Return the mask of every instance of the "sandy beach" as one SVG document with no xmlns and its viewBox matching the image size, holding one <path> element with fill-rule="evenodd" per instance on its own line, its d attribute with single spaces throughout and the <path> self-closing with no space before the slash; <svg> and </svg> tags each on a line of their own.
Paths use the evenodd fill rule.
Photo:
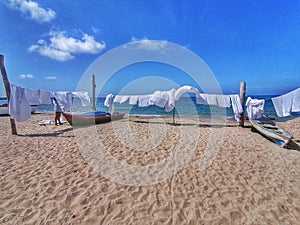
<svg viewBox="0 0 300 225">
<path fill-rule="evenodd" d="M 37 123 L 42 120 L 53 120 L 53 114 L 36 114 L 29 121 L 17 124 L 18 135 L 11 136 L 9 117 L 0 117 L 1 128 L 0 133 L 0 179 L 0 224 L 7 224 L 221 224 L 299 224 L 300 218 L 300 150 L 283 149 L 256 133 L 251 132 L 248 122 L 245 128 L 240 127 L 233 123 L 211 126 L 209 123 L 177 118 L 175 127 L 170 119 L 152 119 L 130 118 L 90 127 L 74 129 L 66 123 L 60 126 L 50 125 L 41 126 Z M 284 128 L 293 134 L 295 143 L 300 144 L 300 117 L 286 122 L 278 123 Z"/>
</svg>

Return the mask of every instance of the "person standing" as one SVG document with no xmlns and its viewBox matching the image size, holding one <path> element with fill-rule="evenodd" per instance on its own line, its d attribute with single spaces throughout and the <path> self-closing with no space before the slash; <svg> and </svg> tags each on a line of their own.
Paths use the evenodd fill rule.
<svg viewBox="0 0 300 225">
<path fill-rule="evenodd" d="M 53 101 L 54 105 L 55 119 L 55 124 L 56 126 L 61 125 L 62 125 L 61 120 L 60 121 L 62 110 L 58 102 L 54 96 L 54 103 Z"/>
</svg>

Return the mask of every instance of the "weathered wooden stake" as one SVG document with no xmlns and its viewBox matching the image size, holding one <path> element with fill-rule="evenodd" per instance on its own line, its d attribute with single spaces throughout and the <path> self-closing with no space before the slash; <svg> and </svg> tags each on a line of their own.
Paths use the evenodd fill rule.
<svg viewBox="0 0 300 225">
<path fill-rule="evenodd" d="M 4 56 L 2 55 L 0 55 L 0 62 L 1 72 L 5 89 L 6 91 L 6 93 L 8 104 L 10 100 L 10 85 L 5 68 L 4 63 Z M 17 135 L 17 131 L 15 121 L 14 119 L 10 118 L 11 130 L 13 135 Z"/>
<path fill-rule="evenodd" d="M 92 110 L 95 111 L 96 111 L 95 98 L 95 90 L 96 86 L 95 81 L 95 77 L 96 76 L 92 75 Z"/>
<path fill-rule="evenodd" d="M 240 82 L 240 95 L 239 95 L 243 110 L 244 111 L 245 109 L 244 104 L 245 106 L 245 102 L 246 86 L 246 82 Z M 241 122 L 238 124 L 243 127 L 244 125 L 244 112 L 241 115 Z"/>
<path fill-rule="evenodd" d="M 173 113 L 173 125 L 175 125 L 176 124 L 175 119 L 175 108 L 174 106 Z"/>
</svg>

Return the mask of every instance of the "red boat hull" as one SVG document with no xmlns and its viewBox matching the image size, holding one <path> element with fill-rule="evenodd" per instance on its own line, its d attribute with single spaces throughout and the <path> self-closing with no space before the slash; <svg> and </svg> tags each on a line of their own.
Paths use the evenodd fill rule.
<svg viewBox="0 0 300 225">
<path fill-rule="evenodd" d="M 122 119 L 125 115 L 125 113 L 121 113 L 110 115 L 92 116 L 74 115 L 66 113 L 62 113 L 65 118 L 71 126 L 82 125 L 91 125 L 104 123 L 109 122 L 113 120 L 117 120 Z"/>
</svg>

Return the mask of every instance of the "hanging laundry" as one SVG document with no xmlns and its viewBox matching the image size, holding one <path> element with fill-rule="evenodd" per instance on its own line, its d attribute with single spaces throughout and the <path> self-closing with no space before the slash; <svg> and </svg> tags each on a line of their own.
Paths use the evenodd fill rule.
<svg viewBox="0 0 300 225">
<path fill-rule="evenodd" d="M 39 101 L 40 97 L 40 90 L 31 89 L 27 88 L 25 88 L 25 91 L 26 97 L 30 105 L 38 105 L 40 100 Z"/>
<path fill-rule="evenodd" d="M 130 96 L 129 99 L 129 104 L 132 105 L 138 104 L 138 101 L 140 96 L 136 95 L 132 96 Z"/>
<path fill-rule="evenodd" d="M 77 96 L 81 101 L 82 106 L 89 106 L 90 104 L 90 98 L 87 91 L 81 91 L 77 92 L 72 92 L 72 94 Z"/>
<path fill-rule="evenodd" d="M 48 91 L 40 91 L 39 102 L 39 104 L 51 104 L 51 93 Z"/>
<path fill-rule="evenodd" d="M 231 101 L 231 105 L 233 110 L 234 116 L 237 122 L 240 122 L 241 120 L 241 114 L 243 113 L 243 109 L 240 99 L 239 95 L 235 94 L 237 95 L 229 95 Z"/>
<path fill-rule="evenodd" d="M 130 96 L 126 95 L 117 95 L 111 104 L 114 102 L 121 103 L 119 104 L 126 102 L 129 98 L 129 104 L 131 105 L 138 104 L 138 107 L 147 107 L 151 105 L 158 106 L 164 108 L 166 112 L 172 111 L 175 107 L 175 102 L 178 101 L 181 96 L 185 93 L 194 93 L 196 97 L 197 104 L 216 105 L 214 106 L 225 107 L 230 108 L 232 105 L 235 118 L 240 123 L 240 114 L 243 113 L 243 108 L 241 104 L 240 99 L 238 95 L 228 95 L 206 94 L 200 94 L 197 88 L 190 86 L 184 86 L 177 89 L 172 89 L 168 91 L 156 91 L 152 94 L 144 95 L 134 95 Z M 105 102 L 107 101 L 110 96 L 108 95 Z M 106 104 L 107 107 L 112 107 L 108 104 Z"/>
<path fill-rule="evenodd" d="M 109 113 L 113 114 L 114 109 L 113 105 L 114 97 L 112 94 L 110 94 L 106 96 L 106 98 L 104 102 L 104 106 L 108 107 L 109 109 Z"/>
<path fill-rule="evenodd" d="M 114 102 L 117 103 L 121 104 L 126 102 L 129 98 L 131 96 L 123 95 L 116 95 L 114 99 Z"/>
<path fill-rule="evenodd" d="M 168 101 L 166 105 L 165 106 L 165 111 L 168 112 L 172 111 L 175 107 L 175 94 L 176 90 L 174 89 L 172 89 L 166 92 L 168 95 Z"/>
<path fill-rule="evenodd" d="M 167 103 L 169 99 L 169 95 L 164 91 L 155 91 L 151 96 L 150 98 L 149 96 L 149 104 L 152 105 L 156 105 L 156 106 L 164 108 Z"/>
<path fill-rule="evenodd" d="M 293 94 L 292 108 L 292 112 L 300 112 L 300 88 L 297 89 L 292 92 Z"/>
<path fill-rule="evenodd" d="M 229 107 L 231 106 L 231 102 L 230 97 L 229 95 L 225 95 L 209 94 L 202 94 L 199 96 L 203 98 L 201 99 L 205 99 L 206 103 L 209 105 L 213 105 L 221 107 Z"/>
<path fill-rule="evenodd" d="M 203 104 L 207 105 L 208 103 L 207 102 L 206 95 L 204 94 L 198 94 L 200 95 L 196 95 L 196 103 L 199 104 Z"/>
<path fill-rule="evenodd" d="M 138 102 L 138 106 L 141 107 L 148 107 L 149 105 L 149 96 L 147 95 L 142 95 L 144 96 L 140 96 Z"/>
<path fill-rule="evenodd" d="M 198 89 L 194 87 L 186 85 L 184 86 L 183 86 L 177 89 L 175 93 L 175 100 L 178 101 L 183 94 L 186 93 L 194 93 L 196 96 L 200 94 Z"/>
<path fill-rule="evenodd" d="M 272 100 L 277 116 L 282 117 L 290 116 L 291 114 L 291 112 L 299 112 L 300 110 L 300 88 L 283 95 L 276 97 L 272 98 Z"/>
<path fill-rule="evenodd" d="M 264 108 L 265 100 L 263 99 L 259 100 L 257 99 L 253 99 L 250 97 L 248 97 L 245 106 L 246 104 L 247 109 L 246 109 L 248 116 L 249 119 L 252 120 L 258 119 L 262 116 L 264 112 Z"/>
<path fill-rule="evenodd" d="M 11 84 L 10 87 L 10 92 L 9 109 L 9 113 L 10 117 L 14 119 L 18 122 L 23 122 L 29 119 L 31 115 L 31 107 L 27 99 L 26 95 L 25 88 Z"/>
<path fill-rule="evenodd" d="M 72 92 L 54 92 L 53 95 L 56 99 L 60 106 L 64 112 L 71 111 L 72 97 Z"/>
</svg>

